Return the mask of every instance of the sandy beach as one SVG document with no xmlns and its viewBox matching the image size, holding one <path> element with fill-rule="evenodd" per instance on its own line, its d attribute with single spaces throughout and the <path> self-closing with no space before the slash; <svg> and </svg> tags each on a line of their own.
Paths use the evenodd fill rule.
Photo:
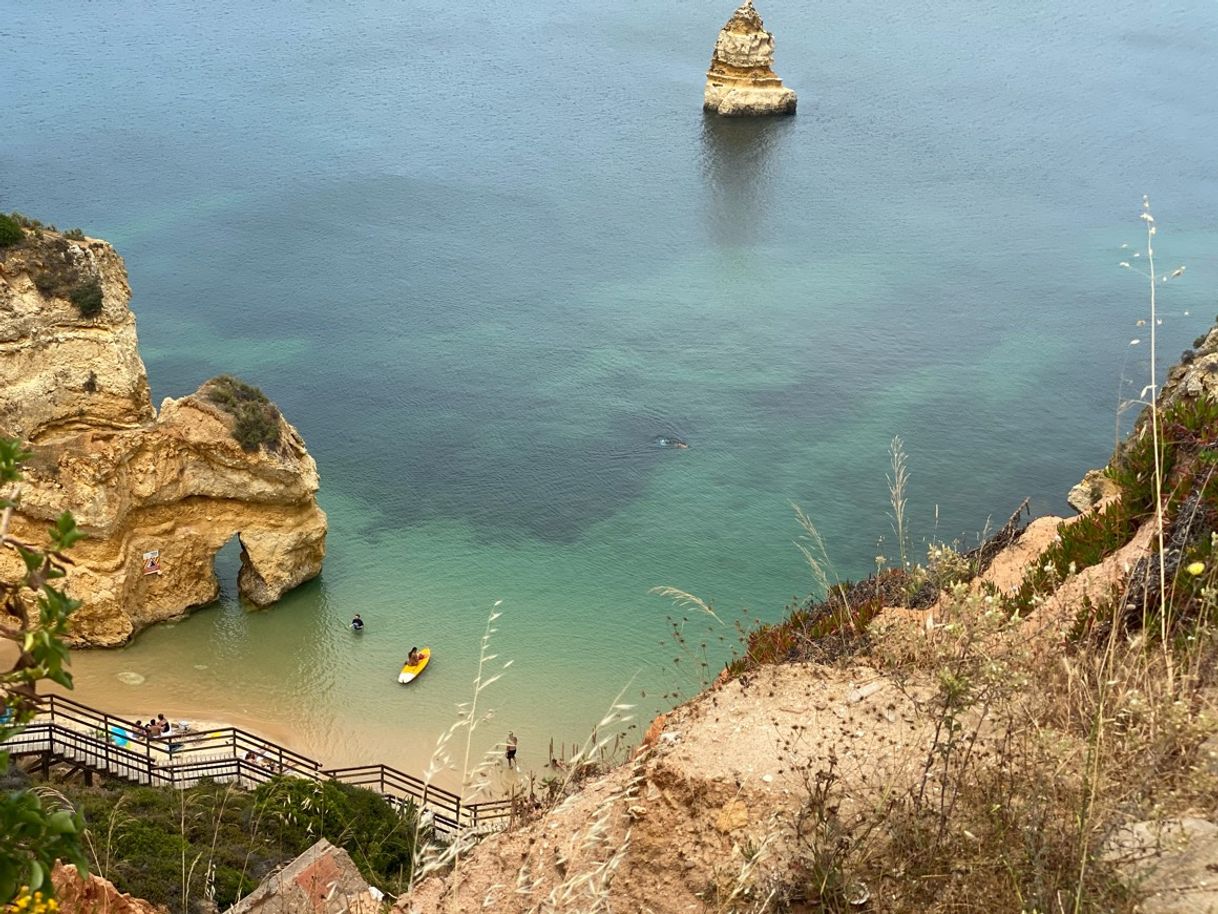
<svg viewBox="0 0 1218 914">
<path fill-rule="evenodd" d="M 288 725 L 262 715 L 244 714 L 229 707 L 217 715 L 216 710 L 192 705 L 179 699 L 159 699 L 145 693 L 129 683 L 115 679 L 108 682 L 93 681 L 87 689 L 66 689 L 54 683 L 41 683 L 39 693 L 62 695 L 98 711 L 131 721 L 146 721 L 162 714 L 176 726 L 183 725 L 196 732 L 206 732 L 231 727 L 240 728 L 255 737 L 281 746 L 315 761 L 324 769 L 349 766 L 385 764 L 417 777 L 422 777 L 430 760 L 434 742 L 416 741 L 417 757 L 413 753 L 405 760 L 395 751 L 392 739 L 386 739 L 379 752 L 364 741 L 359 744 L 361 750 L 339 755 L 317 750 L 325 748 Z M 508 769 L 500 759 L 489 767 L 486 780 L 492 797 L 504 796 L 528 779 L 528 769 Z M 462 780 L 457 772 L 445 769 L 434 776 L 433 783 L 446 789 L 456 790 Z M 16 656 L 15 646 L 5 641 L 0 647 L 0 665 L 11 666 Z M 331 747 L 344 745 L 330 733 L 326 741 Z"/>
</svg>

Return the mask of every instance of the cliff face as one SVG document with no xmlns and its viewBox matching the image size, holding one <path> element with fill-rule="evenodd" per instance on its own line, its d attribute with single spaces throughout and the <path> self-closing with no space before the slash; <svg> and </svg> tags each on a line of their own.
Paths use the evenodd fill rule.
<svg viewBox="0 0 1218 914">
<path fill-rule="evenodd" d="M 719 33 L 713 53 L 704 94 L 704 109 L 726 116 L 750 116 L 795 113 L 797 97 L 794 91 L 786 87 L 772 69 L 774 46 L 773 36 L 766 32 L 761 18 L 753 7 L 752 0 L 745 0 Z"/>
<path fill-rule="evenodd" d="M 71 240 L 57 234 L 46 233 L 12 248 L 0 248 L 0 400 L 0 434 L 34 442 L 79 430 L 133 428 L 152 419 L 154 414 L 144 367 L 137 350 L 135 319 L 127 304 L 131 295 L 123 262 L 110 245 L 94 239 Z M 100 311 L 86 318 L 69 298 L 80 290 L 88 290 L 94 283 L 101 295 Z"/>
<path fill-rule="evenodd" d="M 68 242 L 71 249 L 54 287 L 47 282 L 44 249 L 62 250 L 60 235 L 7 251 L 0 280 L 0 392 L 0 433 L 24 439 L 32 452 L 11 532 L 20 539 L 41 543 L 48 521 L 70 509 L 87 537 L 74 547 L 65 590 L 85 603 L 73 619 L 72 639 L 79 644 L 116 646 L 144 627 L 215 600 L 219 590 L 213 567 L 215 553 L 236 535 L 242 546 L 239 592 L 256 605 L 266 605 L 320 572 L 325 550 L 326 518 L 316 502 L 318 471 L 299 434 L 270 406 L 268 442 L 245 450 L 234 437 L 235 417 L 212 400 L 208 386 L 181 400 L 165 400 L 158 416 L 151 407 L 144 367 L 136 349 L 134 317 L 127 307 L 129 293 L 122 261 L 109 245 L 98 241 Z M 86 319 L 60 289 L 87 286 L 95 279 L 103 292 L 100 314 Z M 16 574 L 11 552 L 0 556 L 0 575 Z"/>
</svg>

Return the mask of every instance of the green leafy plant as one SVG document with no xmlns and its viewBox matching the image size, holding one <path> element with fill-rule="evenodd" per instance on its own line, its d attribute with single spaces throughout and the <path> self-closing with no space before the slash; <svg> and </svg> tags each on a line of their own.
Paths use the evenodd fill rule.
<svg viewBox="0 0 1218 914">
<path fill-rule="evenodd" d="M 80 605 L 53 583 L 65 574 L 66 552 L 82 536 L 69 512 L 61 515 L 50 530 L 48 547 L 41 548 L 13 537 L 9 532 L 19 495 L 22 462 L 30 456 L 15 440 L 0 438 L 0 549 L 10 550 L 20 557 L 22 572 L 15 580 L 0 580 L 0 609 L 12 627 L 2 635 L 15 643 L 19 654 L 11 669 L 0 675 L 0 742 L 19 734 L 35 713 L 36 684 L 47 679 L 69 688 L 73 683 L 67 668 L 68 652 L 64 639 L 70 615 Z M 51 892 L 49 873 L 56 859 L 67 860 L 88 871 L 81 839 L 84 819 L 72 811 L 47 808 L 38 795 L 26 790 L 9 790 L 0 796 L 0 904 L 10 901 L 23 886 L 25 892 Z M 0 776 L 9 770 L 9 753 L 0 751 Z"/>
<path fill-rule="evenodd" d="M 25 233 L 18 221 L 9 216 L 0 213 L 0 248 L 6 247 L 20 243 L 25 238 Z"/>
<path fill-rule="evenodd" d="M 94 317 L 101 313 L 103 302 L 103 293 L 99 282 L 94 279 L 81 284 L 71 291 L 69 299 L 83 318 Z"/>
</svg>

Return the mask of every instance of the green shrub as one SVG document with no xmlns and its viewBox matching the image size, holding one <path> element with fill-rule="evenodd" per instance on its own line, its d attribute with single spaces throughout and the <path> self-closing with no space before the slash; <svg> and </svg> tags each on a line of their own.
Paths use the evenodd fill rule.
<svg viewBox="0 0 1218 914">
<path fill-rule="evenodd" d="M 40 268 L 33 276 L 34 285 L 42 295 L 49 298 L 70 298 L 75 291 L 96 281 L 83 278 L 76 247 L 63 237 L 53 236 L 40 240 L 40 229 L 31 229 L 35 236 L 34 248 Z"/>
<path fill-rule="evenodd" d="M 24 238 L 24 232 L 19 223 L 15 220 L 3 214 L 0 214 L 0 248 L 17 244 L 21 242 Z"/>
<path fill-rule="evenodd" d="M 72 240 L 81 241 L 85 240 L 85 236 L 82 229 L 78 227 L 69 229 L 64 232 L 64 237 Z"/>
<path fill-rule="evenodd" d="M 30 218 L 19 212 L 14 211 L 7 217 L 23 228 L 33 230 L 43 228 L 42 223 L 38 220 Z"/>
<path fill-rule="evenodd" d="M 221 375 L 207 382 L 201 390 L 205 398 L 222 409 L 234 418 L 233 436 L 245 451 L 252 452 L 263 446 L 273 448 L 278 446 L 280 439 L 281 417 L 278 409 L 260 389 L 227 375 Z"/>
<path fill-rule="evenodd" d="M 408 887 L 414 832 L 413 809 L 403 815 L 376 793 L 347 785 L 285 777 L 270 780 L 253 792 L 205 781 L 184 791 L 167 788 L 119 786 L 88 788 L 72 784 L 59 785 L 85 817 L 102 875 L 130 894 L 169 907 L 171 911 L 203 912 L 208 872 L 212 874 L 216 904 L 223 910 L 257 886 L 274 868 L 293 859 L 323 837 L 347 850 L 367 881 L 397 895 Z M 183 886 L 182 858 L 187 862 L 187 886 Z"/>
<path fill-rule="evenodd" d="M 255 793 L 256 803 L 269 834 L 298 855 L 322 836 L 347 850 L 365 878 L 383 888 L 390 888 L 395 892 L 404 891 L 408 885 L 413 852 L 415 827 L 412 807 L 404 815 L 374 792 L 332 781 L 312 782 L 297 778 L 279 778 L 259 786 Z"/>
<path fill-rule="evenodd" d="M 82 317 L 91 318 L 101 313 L 103 304 L 103 296 L 100 284 L 95 278 L 79 285 L 70 294 L 70 300 Z"/>
<path fill-rule="evenodd" d="M 233 433 L 236 439 L 243 449 L 248 452 L 256 451 L 262 445 L 272 448 L 277 447 L 279 443 L 280 415 L 274 404 L 253 404 L 247 403 L 240 406 L 236 415 Z"/>
</svg>

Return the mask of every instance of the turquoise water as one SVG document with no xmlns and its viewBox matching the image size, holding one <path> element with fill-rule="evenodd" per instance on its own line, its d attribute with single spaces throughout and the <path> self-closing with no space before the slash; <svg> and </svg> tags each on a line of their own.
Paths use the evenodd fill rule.
<svg viewBox="0 0 1218 914">
<path fill-rule="evenodd" d="M 303 433 L 319 465 L 331 528 L 325 573 L 268 612 L 249 613 L 234 599 L 235 555 L 219 560 L 226 598 L 182 623 L 149 631 L 124 650 L 76 656 L 80 694 L 137 716 L 157 710 L 260 722 L 329 762 L 380 759 L 415 767 L 469 693 L 486 613 L 503 600 L 494 649 L 514 666 L 483 696 L 496 713 L 479 747 L 517 730 L 525 766 L 543 764 L 548 739 L 581 740 L 623 688 L 643 719 L 698 686 L 697 660 L 674 645 L 654 585 L 675 585 L 710 601 L 726 618 L 773 618 L 814 585 L 796 549 L 795 502 L 816 518 L 841 576 L 865 574 L 877 552 L 893 555 L 884 478 L 890 437 L 902 435 L 911 459 L 910 521 L 916 539 L 972 539 L 1029 495 L 1037 511 L 1065 511 L 1064 492 L 1112 448 L 1116 402 L 1143 385 L 1145 287 L 1115 265 L 1138 240 L 1140 195 L 1150 192 L 1161 227 L 1159 257 L 1189 270 L 1163 297 L 1162 354 L 1170 360 L 1210 323 L 1218 284 L 1218 181 L 1215 172 L 1218 7 L 1201 0 L 1147 7 L 1129 2 L 915 4 L 902 9 L 765 2 L 761 11 L 777 38 L 777 70 L 802 98 L 794 120 L 727 123 L 702 116 L 699 97 L 711 45 L 732 4 L 539 2 L 512 9 L 475 1 L 282 5 L 256 0 L 243 4 L 4 4 L 0 35 L 10 64 L 1 82 L 0 205 L 112 240 L 127 260 L 154 399 L 185 394 L 216 373 L 234 372 L 266 389 Z M 736 635 L 693 616 L 686 632 L 718 667 Z M 408 691 L 393 680 L 410 644 L 431 644 L 437 659 Z M 689 450 L 657 449 L 655 436 L 682 436 Z M 343 624 L 358 610 L 370 624 L 357 638 Z"/>
</svg>

